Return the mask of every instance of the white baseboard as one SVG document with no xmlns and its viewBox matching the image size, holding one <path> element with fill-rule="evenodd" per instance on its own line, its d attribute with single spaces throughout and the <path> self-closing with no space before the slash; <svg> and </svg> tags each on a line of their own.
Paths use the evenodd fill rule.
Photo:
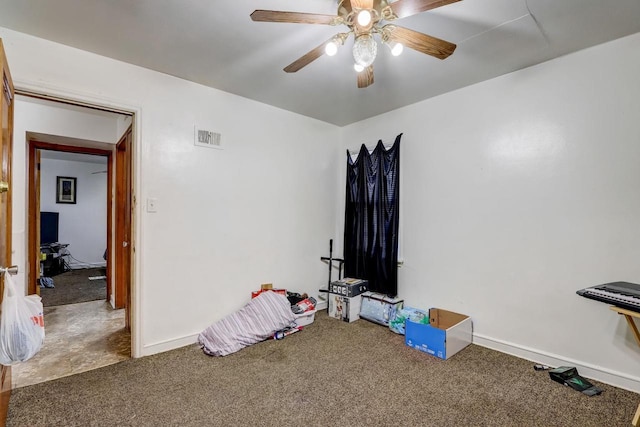
<svg viewBox="0 0 640 427">
<path fill-rule="evenodd" d="M 172 350 L 182 347 L 194 344 L 196 344 L 199 333 L 184 337 L 175 339 L 168 340 L 153 344 L 143 346 L 142 352 L 141 356 L 147 356 Z"/>
<path fill-rule="evenodd" d="M 584 377 L 637 393 L 640 393 L 640 378 L 593 365 L 537 350 L 517 345 L 478 334 L 473 334 L 473 343 L 478 345 L 538 363 L 553 367 L 564 366 L 572 366 L 577 368 L 580 375 Z"/>
<path fill-rule="evenodd" d="M 316 310 L 326 310 L 328 307 L 328 303 L 326 300 L 322 300 L 318 299 L 316 305 Z"/>
<path fill-rule="evenodd" d="M 70 263 L 68 267 L 72 270 L 86 269 L 93 268 L 106 268 L 106 262 L 98 262 L 94 263 Z"/>
</svg>

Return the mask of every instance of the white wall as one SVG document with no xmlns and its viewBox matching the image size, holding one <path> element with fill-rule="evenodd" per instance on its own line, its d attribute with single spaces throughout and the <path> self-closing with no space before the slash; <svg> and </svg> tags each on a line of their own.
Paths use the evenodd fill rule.
<svg viewBox="0 0 640 427">
<path fill-rule="evenodd" d="M 59 242 L 69 244 L 67 249 L 71 255 L 67 260 L 72 268 L 78 268 L 94 266 L 105 266 L 106 262 L 103 257 L 107 243 L 107 173 L 93 173 L 106 170 L 107 164 L 42 158 L 41 162 L 40 175 L 41 181 L 40 194 L 41 211 L 59 212 Z M 76 204 L 62 204 L 56 203 L 56 190 L 57 176 L 76 177 Z"/>
<path fill-rule="evenodd" d="M 578 367 L 581 374 L 640 392 L 640 350 L 623 318 L 610 311 L 607 305 L 575 295 L 578 289 L 614 281 L 640 282 L 640 84 L 640 34 L 635 35 L 476 85 L 343 128 L 343 147 L 374 143 L 380 138 L 389 143 L 403 131 L 401 154 L 401 213 L 404 227 L 402 252 L 406 264 L 399 270 L 399 293 L 409 305 L 425 308 L 440 307 L 472 316 L 476 343 L 555 365 L 567 363 Z M 343 184 L 339 182 L 338 227 L 341 231 L 344 194 Z M 344 156 L 340 156 L 339 180 L 344 176 Z"/>
<path fill-rule="evenodd" d="M 134 210 L 135 249 L 133 355 L 140 356 L 195 342 L 195 336 L 214 321 L 238 309 L 249 300 L 250 292 L 265 282 L 296 291 L 314 294 L 326 281 L 326 265 L 320 262 L 335 228 L 336 153 L 339 130 L 334 126 L 203 86 L 5 29 L 0 28 L 15 85 L 19 88 L 39 89 L 56 94 L 123 108 L 129 106 L 139 114 L 134 123 L 134 181 L 137 203 Z M 193 146 L 194 124 L 222 133 L 224 151 Z M 14 193 L 24 192 L 25 172 L 19 168 L 14 171 Z M 157 213 L 149 213 L 143 208 L 149 197 L 157 199 Z M 24 217 L 24 204 L 15 202 L 14 218 Z M 17 227 L 13 240 L 25 242 L 24 228 Z M 24 152 L 15 151 L 14 164 L 24 164 Z M 23 243 L 15 249 L 15 258 L 25 258 Z"/>
</svg>

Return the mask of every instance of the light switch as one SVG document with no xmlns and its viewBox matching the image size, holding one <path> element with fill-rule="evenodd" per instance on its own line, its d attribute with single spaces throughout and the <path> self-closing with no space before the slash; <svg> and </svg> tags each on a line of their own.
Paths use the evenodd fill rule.
<svg viewBox="0 0 640 427">
<path fill-rule="evenodd" d="M 157 199 L 155 198 L 147 198 L 147 212 L 152 213 L 158 212 L 157 211 Z"/>
</svg>

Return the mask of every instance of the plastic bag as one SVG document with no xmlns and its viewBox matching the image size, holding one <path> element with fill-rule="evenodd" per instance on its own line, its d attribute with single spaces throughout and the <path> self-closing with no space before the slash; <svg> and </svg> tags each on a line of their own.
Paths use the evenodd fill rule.
<svg viewBox="0 0 640 427">
<path fill-rule="evenodd" d="M 405 333 L 405 324 L 407 318 L 414 322 L 425 324 L 429 324 L 429 315 L 428 311 L 418 309 L 406 306 L 398 310 L 395 310 L 390 319 L 389 324 L 390 330 L 396 333 L 404 335 Z"/>
<path fill-rule="evenodd" d="M 41 348 L 44 342 L 45 333 L 44 329 L 43 306 L 40 296 L 36 295 L 25 296 L 16 291 L 16 286 L 10 274 L 4 274 L 4 291 L 0 317 L 0 365 L 11 365 L 31 359 Z"/>
</svg>

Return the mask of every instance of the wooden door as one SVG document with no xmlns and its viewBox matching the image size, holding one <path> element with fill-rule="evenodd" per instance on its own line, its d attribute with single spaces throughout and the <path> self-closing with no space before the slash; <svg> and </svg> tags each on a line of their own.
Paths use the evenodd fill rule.
<svg viewBox="0 0 640 427">
<path fill-rule="evenodd" d="M 115 223 L 115 308 L 125 308 L 126 327 L 130 328 L 130 318 L 131 296 L 130 288 L 131 278 L 131 255 L 132 251 L 131 236 L 132 189 L 131 168 L 131 151 L 132 129 L 130 126 L 116 146 L 116 168 Z"/>
<path fill-rule="evenodd" d="M 12 197 L 11 176 L 12 146 L 14 89 L 3 45 L 0 38 L 0 84 L 2 88 L 0 114 L 2 125 L 2 132 L 0 140 L 0 266 L 5 267 L 11 266 L 11 238 L 12 234 L 11 223 L 11 201 Z M 10 367 L 2 366 L 0 381 L 0 425 L 5 426 L 11 388 L 11 374 Z M 0 274 L 0 301 L 3 295 L 4 285 L 4 278 Z"/>
</svg>

